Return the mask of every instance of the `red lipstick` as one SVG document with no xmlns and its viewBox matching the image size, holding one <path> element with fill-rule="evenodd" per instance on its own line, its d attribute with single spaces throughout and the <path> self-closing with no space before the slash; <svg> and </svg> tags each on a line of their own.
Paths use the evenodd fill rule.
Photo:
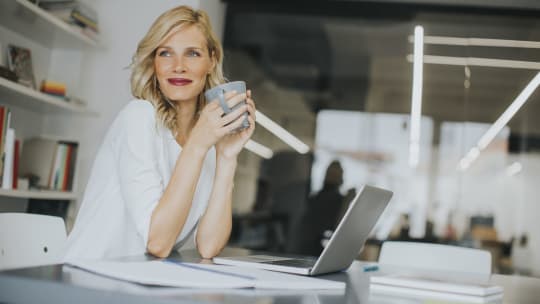
<svg viewBox="0 0 540 304">
<path fill-rule="evenodd" d="M 190 84 L 192 81 L 193 80 L 182 78 L 169 78 L 167 79 L 170 84 L 177 86 L 182 86 Z"/>
</svg>

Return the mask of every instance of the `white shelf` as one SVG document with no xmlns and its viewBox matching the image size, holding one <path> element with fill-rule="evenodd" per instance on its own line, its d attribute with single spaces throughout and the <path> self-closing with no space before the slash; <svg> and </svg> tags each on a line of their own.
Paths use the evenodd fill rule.
<svg viewBox="0 0 540 304">
<path fill-rule="evenodd" d="M 29 38 L 38 43 L 50 48 L 57 47 L 71 49 L 83 49 L 89 47 L 98 47 L 98 42 L 85 35 L 77 29 L 73 27 L 27 0 L 0 0 L 0 25 L 4 26 Z"/>
<path fill-rule="evenodd" d="M 36 112 L 45 113 L 52 113 L 65 112 L 85 114 L 93 115 L 97 115 L 97 113 L 91 112 L 84 106 L 68 102 L 59 98 L 48 95 L 40 92 L 3 78 L 0 78 L 0 104 L 5 104 L 23 108 Z"/>
<path fill-rule="evenodd" d="M 18 198 L 31 199 L 54 200 L 75 200 L 77 197 L 75 193 L 71 192 L 54 191 L 38 190 L 12 190 L 0 189 L 0 196 Z"/>
</svg>

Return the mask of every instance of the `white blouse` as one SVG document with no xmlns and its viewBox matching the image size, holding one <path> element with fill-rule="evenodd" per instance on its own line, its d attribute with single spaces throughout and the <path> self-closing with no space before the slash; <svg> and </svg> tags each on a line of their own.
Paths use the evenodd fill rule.
<svg viewBox="0 0 540 304">
<path fill-rule="evenodd" d="M 97 259 L 142 254 L 146 252 L 151 215 L 163 193 L 169 181 L 177 160 L 182 150 L 176 141 L 171 131 L 157 121 L 155 109 L 150 102 L 143 100 L 133 100 L 123 108 L 112 124 L 98 152 L 75 224 L 68 238 L 64 261 L 79 258 Z M 191 209 L 176 244 L 175 249 L 195 248 L 194 237 L 199 219 L 206 209 L 213 184 L 216 162 L 215 150 L 212 146 L 206 155 L 194 195 Z"/>
</svg>

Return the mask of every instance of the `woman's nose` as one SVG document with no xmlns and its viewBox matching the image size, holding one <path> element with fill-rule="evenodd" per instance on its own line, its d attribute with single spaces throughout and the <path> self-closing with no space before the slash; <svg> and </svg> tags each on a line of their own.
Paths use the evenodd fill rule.
<svg viewBox="0 0 540 304">
<path fill-rule="evenodd" d="M 184 60 L 182 58 L 178 58 L 175 60 L 174 71 L 174 72 L 179 73 L 185 72 L 186 70 L 186 68 Z"/>
</svg>

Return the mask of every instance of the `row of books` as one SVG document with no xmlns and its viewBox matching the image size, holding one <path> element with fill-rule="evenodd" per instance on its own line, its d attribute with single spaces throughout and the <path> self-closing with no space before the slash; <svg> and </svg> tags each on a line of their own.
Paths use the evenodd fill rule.
<svg viewBox="0 0 540 304">
<path fill-rule="evenodd" d="M 43 189 L 65 191 L 71 191 L 73 186 L 73 181 L 78 145 L 76 142 L 63 141 L 41 138 L 33 138 L 25 141 L 23 146 L 21 160 L 21 172 L 27 176 L 32 176 L 37 179 L 37 187 Z"/>
<path fill-rule="evenodd" d="M 0 161 L 1 187 L 4 189 L 18 189 L 18 178 L 24 177 L 29 179 L 30 187 L 45 190 L 72 191 L 76 164 L 78 146 L 78 142 L 58 140 L 46 138 L 32 138 L 24 141 L 21 147 L 20 141 L 15 136 L 15 130 L 10 127 L 11 121 L 11 112 L 8 107 L 0 105 L 0 150 L 1 156 Z"/>
<path fill-rule="evenodd" d="M 81 32 L 95 39 L 99 33 L 98 16 L 97 12 L 92 8 L 84 3 L 76 0 L 40 0 L 38 5 L 45 10 L 67 23 L 81 30 Z"/>
</svg>

